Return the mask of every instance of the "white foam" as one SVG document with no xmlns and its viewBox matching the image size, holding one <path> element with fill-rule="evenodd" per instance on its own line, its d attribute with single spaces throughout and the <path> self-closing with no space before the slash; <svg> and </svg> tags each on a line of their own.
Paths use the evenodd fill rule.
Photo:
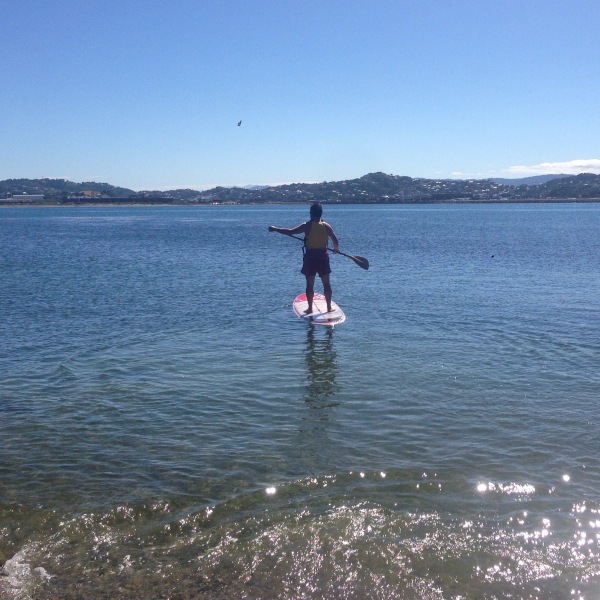
<svg viewBox="0 0 600 600">
<path fill-rule="evenodd" d="M 30 545 L 23 548 L 10 559 L 6 561 L 3 568 L 3 573 L 7 576 L 0 578 L 0 589 L 2 596 L 10 600 L 26 600 L 30 598 L 35 587 L 49 580 L 52 576 L 42 566 L 34 567 L 31 563 L 30 556 L 37 549 L 37 545 Z"/>
</svg>

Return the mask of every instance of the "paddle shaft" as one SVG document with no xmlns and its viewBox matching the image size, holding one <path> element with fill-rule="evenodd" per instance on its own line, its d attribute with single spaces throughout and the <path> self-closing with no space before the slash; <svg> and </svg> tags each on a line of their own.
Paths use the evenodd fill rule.
<svg viewBox="0 0 600 600">
<path fill-rule="evenodd" d="M 367 259 L 359 256 L 350 255 L 340 251 L 336 253 L 338 253 L 351 259 L 359 266 L 367 271 L 369 267 L 369 263 Z M 302 238 L 291 234 L 286 234 L 291 237 L 300 241 L 306 241 Z M 327 247 L 326 249 L 330 251 L 330 252 L 334 252 L 333 248 Z"/>
</svg>

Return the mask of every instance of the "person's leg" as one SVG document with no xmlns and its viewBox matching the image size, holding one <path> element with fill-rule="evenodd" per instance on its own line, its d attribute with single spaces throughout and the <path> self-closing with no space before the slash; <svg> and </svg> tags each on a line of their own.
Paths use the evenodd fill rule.
<svg viewBox="0 0 600 600">
<path fill-rule="evenodd" d="M 314 289 L 315 275 L 305 275 L 306 279 L 306 295 L 308 304 L 308 308 L 306 314 L 312 313 L 312 306 L 314 294 Z"/>
<path fill-rule="evenodd" d="M 332 311 L 331 303 L 332 299 L 332 288 L 330 282 L 330 278 L 329 274 L 323 274 L 321 278 L 323 284 L 325 299 L 326 297 L 327 308 L 328 312 Z"/>
</svg>

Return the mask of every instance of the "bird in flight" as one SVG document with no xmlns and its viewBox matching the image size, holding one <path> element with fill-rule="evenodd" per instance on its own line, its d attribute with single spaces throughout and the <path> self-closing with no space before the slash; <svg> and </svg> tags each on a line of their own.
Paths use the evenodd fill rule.
<svg viewBox="0 0 600 600">
<path fill-rule="evenodd" d="M 237 127 L 241 126 L 242 122 L 242 120 L 240 120 L 237 125 L 239 126 Z"/>
</svg>

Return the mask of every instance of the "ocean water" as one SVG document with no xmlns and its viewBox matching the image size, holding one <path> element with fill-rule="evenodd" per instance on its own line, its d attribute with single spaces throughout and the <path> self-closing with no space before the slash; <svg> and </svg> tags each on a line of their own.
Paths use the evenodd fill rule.
<svg viewBox="0 0 600 600">
<path fill-rule="evenodd" d="M 300 241 L 267 232 L 268 225 L 293 226 L 308 218 L 308 206 L 10 208 L 0 209 L 0 599 L 70 598 L 329 599 L 596 599 L 600 591 L 600 204 L 498 204 L 414 206 L 326 206 L 324 217 L 335 227 L 343 251 L 368 258 L 372 267 L 366 272 L 344 256 L 332 256 L 334 299 L 344 308 L 348 320 L 334 329 L 310 326 L 293 315 L 291 301 L 303 288 Z"/>
</svg>

